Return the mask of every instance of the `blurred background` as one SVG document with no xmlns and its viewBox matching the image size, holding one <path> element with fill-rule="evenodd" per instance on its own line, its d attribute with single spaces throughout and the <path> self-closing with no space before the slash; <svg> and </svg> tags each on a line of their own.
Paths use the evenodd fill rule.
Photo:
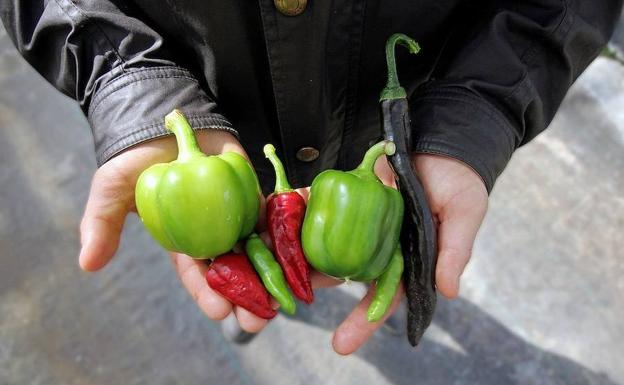
<svg viewBox="0 0 624 385">
<path fill-rule="evenodd" d="M 279 316 L 249 345 L 231 345 L 223 338 L 219 325 L 204 317 L 181 286 L 165 253 L 150 240 L 135 216 L 128 218 L 120 251 L 114 262 L 98 274 L 83 273 L 77 266 L 78 226 L 95 166 L 92 141 L 86 121 L 76 104 L 49 87 L 18 55 L 0 26 L 0 384 L 125 384 L 231 384 L 497 384 L 624 384 L 624 54 L 624 26 L 620 26 L 611 44 L 573 86 L 549 130 L 517 152 L 492 192 L 489 211 L 476 243 L 473 258 L 465 274 L 460 298 L 451 302 L 440 298 L 435 318 L 418 349 L 411 348 L 404 337 L 382 329 L 358 353 L 344 358 L 331 351 L 331 333 L 358 300 L 363 288 L 357 284 L 317 291 L 317 300 L 311 307 L 301 307 L 296 317 Z"/>
</svg>

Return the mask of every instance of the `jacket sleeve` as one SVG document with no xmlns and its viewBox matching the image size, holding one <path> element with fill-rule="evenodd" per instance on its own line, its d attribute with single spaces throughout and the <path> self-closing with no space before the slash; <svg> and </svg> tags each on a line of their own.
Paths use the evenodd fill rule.
<svg viewBox="0 0 624 385">
<path fill-rule="evenodd" d="M 470 28 L 459 28 L 445 47 L 431 79 L 416 90 L 410 97 L 413 132 L 413 146 L 415 151 L 447 155 L 461 160 L 473 168 L 483 179 L 489 192 L 509 160 L 514 150 L 529 141 L 547 127 L 572 83 L 601 51 L 614 29 L 622 7 L 622 0 L 524 0 L 493 1 L 492 8 L 480 10 L 483 20 Z"/>
<path fill-rule="evenodd" d="M 183 110 L 194 128 L 213 128 L 226 130 L 236 134 L 227 120 L 217 112 L 217 104 L 185 64 L 174 58 L 183 57 L 179 52 L 174 56 L 165 39 L 138 16 L 139 12 L 131 7 L 129 2 L 115 2 L 107 0 L 53 0 L 42 2 L 19 0 L 0 0 L 0 17 L 10 37 L 21 54 L 44 78 L 65 94 L 77 100 L 87 117 L 92 128 L 98 165 L 102 164 L 119 152 L 135 144 L 167 134 L 163 119 L 166 114 L 175 108 Z"/>
</svg>

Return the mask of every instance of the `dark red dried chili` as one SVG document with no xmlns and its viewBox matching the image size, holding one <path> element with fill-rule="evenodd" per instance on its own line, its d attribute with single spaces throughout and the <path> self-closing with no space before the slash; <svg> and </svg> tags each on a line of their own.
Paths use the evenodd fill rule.
<svg viewBox="0 0 624 385">
<path fill-rule="evenodd" d="M 271 319 L 277 314 L 276 310 L 272 308 L 270 295 L 265 288 L 246 255 L 230 253 L 222 255 L 216 258 L 211 264 L 206 273 L 206 279 L 210 287 L 234 304 L 243 307 L 259 317 L 266 319 Z"/>
<path fill-rule="evenodd" d="M 268 197 L 266 208 L 269 235 L 272 241 L 277 261 L 281 265 L 288 283 L 294 295 L 302 301 L 309 304 L 314 300 L 310 276 L 310 267 L 305 258 L 300 240 L 302 223 L 304 218 L 306 206 L 303 198 L 291 188 L 287 180 L 283 165 L 275 153 L 274 145 L 268 144 L 264 148 L 265 155 L 271 162 L 275 168 L 276 176 L 275 192 Z"/>
</svg>

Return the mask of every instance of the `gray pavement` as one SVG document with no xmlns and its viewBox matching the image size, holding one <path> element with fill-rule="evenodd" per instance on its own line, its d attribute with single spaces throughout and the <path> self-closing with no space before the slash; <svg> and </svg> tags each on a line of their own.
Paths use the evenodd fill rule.
<svg viewBox="0 0 624 385">
<path fill-rule="evenodd" d="M 248 346 L 230 346 L 222 337 L 218 324 L 205 319 L 178 283 L 166 255 L 153 244 L 134 216 L 127 221 L 121 248 L 114 262 L 97 275 L 80 272 L 75 259 L 79 247 L 77 229 L 95 164 L 88 124 L 75 104 L 48 86 L 15 52 L 4 32 L 0 29 L 0 385 L 49 384 L 166 384 L 307 384 L 562 384 L 569 385 L 624 384 L 624 238 L 624 68 L 615 61 L 599 58 L 574 86 L 549 130 L 516 153 L 491 195 L 490 208 L 463 281 L 461 298 L 451 301 L 440 299 L 434 322 L 418 349 L 412 349 L 402 337 L 379 331 L 362 350 L 350 357 L 339 357 L 330 350 L 331 332 L 357 301 L 358 285 L 318 291 L 315 305 L 301 308 L 295 318 L 280 316 Z"/>
</svg>

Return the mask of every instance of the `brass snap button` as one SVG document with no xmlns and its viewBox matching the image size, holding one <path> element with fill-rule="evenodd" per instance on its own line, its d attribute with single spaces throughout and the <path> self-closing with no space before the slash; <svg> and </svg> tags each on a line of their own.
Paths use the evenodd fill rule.
<svg viewBox="0 0 624 385">
<path fill-rule="evenodd" d="M 302 13 L 305 9 L 307 5 L 307 0 L 274 0 L 274 3 L 278 11 L 283 14 L 289 16 L 296 16 Z"/>
<path fill-rule="evenodd" d="M 319 157 L 320 153 L 319 150 L 316 149 L 312 147 L 303 147 L 297 151 L 296 156 L 297 159 L 303 162 L 311 162 L 315 160 Z"/>
</svg>

